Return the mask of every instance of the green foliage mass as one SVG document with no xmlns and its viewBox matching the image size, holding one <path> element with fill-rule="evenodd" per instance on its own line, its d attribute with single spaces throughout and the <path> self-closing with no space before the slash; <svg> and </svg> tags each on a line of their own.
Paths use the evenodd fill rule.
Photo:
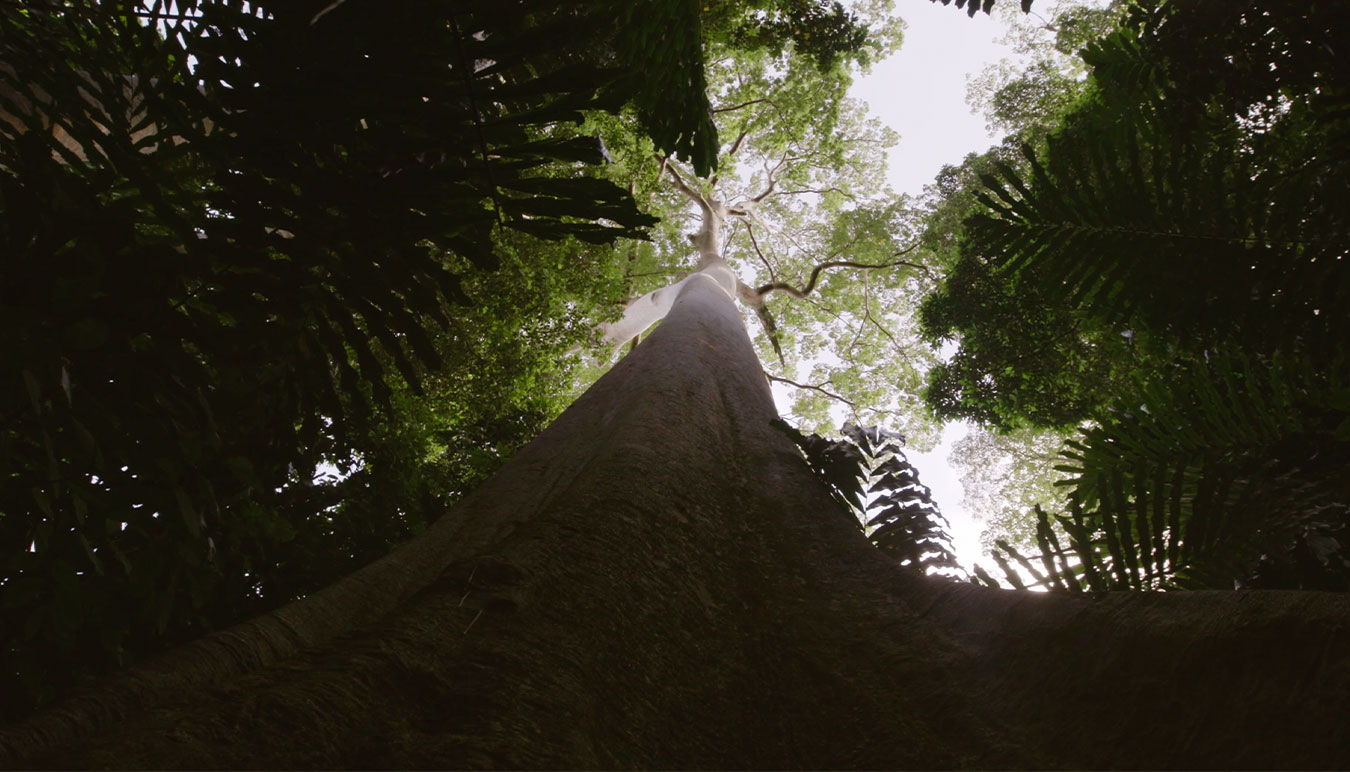
<svg viewBox="0 0 1350 772">
<path fill-rule="evenodd" d="M 670 180 L 672 166 L 692 186 L 736 209 L 723 230 L 723 255 L 750 289 L 778 282 L 802 290 L 817 279 L 804 299 L 777 292 L 766 297 L 767 317 L 776 320 L 776 342 L 755 315 L 746 318 L 769 374 L 807 386 L 797 390 L 790 411 L 805 427 L 819 431 L 838 423 L 829 412 L 841 404 L 855 421 L 886 424 L 924 446 L 935 436 L 931 419 L 920 407 L 921 371 L 931 358 L 907 321 L 927 277 L 921 264 L 900 254 L 911 247 L 916 218 L 909 203 L 888 190 L 884 181 L 885 153 L 896 142 L 894 134 L 867 117 L 865 105 L 846 96 L 859 60 L 843 59 L 826 68 L 791 40 L 778 47 L 741 48 L 727 27 L 725 5 L 711 5 L 706 55 L 710 102 L 721 142 L 718 173 L 700 181 L 632 130 L 639 120 L 633 112 L 594 117 L 588 126 L 601 135 L 614 160 L 603 173 L 628 186 L 645 208 L 662 216 L 649 244 L 633 245 L 626 268 L 632 298 L 667 285 L 693 269 L 697 259 L 687 237 L 701 226 L 700 212 Z M 899 21 L 889 15 L 889 2 L 871 2 L 853 7 L 868 32 L 866 50 L 880 56 L 899 43 Z M 748 5 L 745 18 L 760 18 Z"/>
<path fill-rule="evenodd" d="M 745 53 L 766 53 L 775 58 L 782 58 L 789 50 L 824 71 L 848 62 L 866 65 L 884 51 L 887 45 L 882 35 L 857 13 L 847 10 L 841 3 L 824 0 L 755 0 L 751 1 L 703 0 L 703 18 L 709 30 L 709 39 L 722 41 Z"/>
<path fill-rule="evenodd" d="M 1062 509 L 1067 506 L 1064 488 L 1054 486 L 1060 474 L 1053 468 L 1061 462 L 1059 451 L 1066 436 L 1063 432 L 1031 429 L 1001 432 L 973 424 L 965 436 L 954 443 L 947 462 L 958 475 L 963 488 L 962 507 L 971 517 L 982 522 L 980 545 L 985 550 L 990 550 L 1000 539 L 1015 546 L 1032 548 L 1036 545 L 1035 519 L 1027 515 L 1038 505 L 1053 509 Z"/>
<path fill-rule="evenodd" d="M 931 369 L 924 399 L 943 418 L 970 418 L 1004 431 L 1027 427 L 1060 429 L 1074 426 L 1102 405 L 1122 362 L 1131 363 L 1131 347 L 1121 335 L 1092 334 L 1056 290 L 1031 282 L 1008 282 L 985 260 L 970 258 L 960 260 L 945 277 L 941 290 L 923 304 L 919 320 L 936 342 L 961 341 L 952 357 Z"/>
<path fill-rule="evenodd" d="M 205 0 L 133 5 L 89 2 L 6 4 L 0 11 L 0 238 L 0 347 L 6 408 L 0 428 L 0 713 L 16 714 L 101 671 L 315 590 L 419 529 L 551 419 L 573 382 L 563 352 L 583 342 L 620 294 L 614 238 L 640 235 L 653 223 L 626 191 L 594 173 L 604 154 L 596 139 L 573 128 L 588 111 L 631 107 L 659 147 L 711 169 L 717 147 L 702 85 L 697 12 L 684 3 L 413 2 L 393 4 Z M 615 27 L 616 6 L 634 18 Z"/>
<path fill-rule="evenodd" d="M 990 132 L 999 130 L 1032 143 L 1043 141 L 1045 135 L 1054 131 L 1062 119 L 1094 86 L 1086 76 L 1088 68 L 1077 53 L 1088 44 L 1110 32 L 1121 18 L 1123 1 L 1113 0 L 1103 6 L 1081 0 L 1059 0 L 1047 7 L 1038 5 L 1036 13 L 1024 13 L 1011 4 L 999 5 L 995 11 L 1008 30 L 1001 42 L 1009 46 L 1021 61 L 1017 66 L 1007 60 L 986 66 L 982 73 L 968 84 L 967 98 L 973 107 L 984 112 Z"/>
<path fill-rule="evenodd" d="M 1011 30 L 1006 40 L 1031 61 L 1020 73 L 1006 65 L 990 68 L 971 86 L 971 104 L 985 109 L 992 126 L 1012 131 L 1000 145 L 943 170 L 929 191 L 931 211 L 924 227 L 923 242 L 946 272 L 941 288 L 924 299 L 919 319 L 924 336 L 936 346 L 960 344 L 953 355 L 930 372 L 924 399 L 940 418 L 972 420 L 1005 433 L 1021 429 L 1068 431 L 1089 417 L 1132 368 L 1141 367 L 1149 348 L 1138 331 L 1085 318 L 1057 287 L 1039 285 L 1030 273 L 997 271 L 989 255 L 966 244 L 968 218 L 984 212 L 984 181 L 1003 173 L 1031 174 L 1024 146 L 1041 150 L 1070 114 L 1087 109 L 1096 98 L 1097 82 L 1083 78 L 1087 68 L 1075 53 L 1095 35 L 1109 30 L 1120 11 L 1062 4 L 1050 24 L 1034 25 L 1009 11 Z"/>
<path fill-rule="evenodd" d="M 994 426 L 1054 426 L 1076 417 L 1090 422 L 1065 452 L 1069 513 L 1038 513 L 1036 531 L 1043 564 L 1033 572 L 1043 584 L 1071 588 L 1233 586 L 1346 587 L 1347 507 L 1343 479 L 1348 453 L 1346 338 L 1347 170 L 1345 155 L 1347 78 L 1332 45 L 1347 17 L 1338 5 L 1203 1 L 1138 3 L 1117 30 L 1083 48 L 1091 85 L 1051 134 L 984 163 L 979 184 L 966 189 L 979 201 L 956 234 L 954 280 L 924 310 L 935 338 L 957 341 L 961 389 L 944 387 L 941 370 L 929 391 L 939 408 L 979 416 Z M 993 315 L 1023 333 L 1020 343 L 977 329 L 982 312 L 1015 308 L 1024 299 L 1025 319 Z M 1070 337 L 1039 336 L 1047 319 Z M 1078 367 L 1081 351 L 1099 359 L 1099 369 Z M 1020 555 L 1008 544 L 998 560 Z M 1054 354 L 1026 356 L 1053 344 Z"/>
</svg>

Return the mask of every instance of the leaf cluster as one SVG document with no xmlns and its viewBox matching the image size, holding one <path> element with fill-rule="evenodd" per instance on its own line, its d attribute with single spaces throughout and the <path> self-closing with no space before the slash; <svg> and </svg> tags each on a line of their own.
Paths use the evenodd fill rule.
<svg viewBox="0 0 1350 772">
<path fill-rule="evenodd" d="M 1070 491 L 1068 515 L 1048 515 L 1036 506 L 1036 539 L 1045 572 L 1027 571 L 1039 585 L 1062 589 L 1181 589 L 1271 586 L 1344 591 L 1350 585 L 1350 565 L 1343 547 L 1347 536 L 1346 485 L 1340 471 L 1347 461 L 1343 368 L 1331 373 L 1311 371 L 1307 363 L 1284 358 L 1264 361 L 1238 352 L 1214 353 L 1207 362 L 1177 367 L 1170 382 L 1140 383 L 1135 392 L 1138 409 L 1111 415 L 1066 445 L 1060 470 Z M 1002 565 L 1000 554 L 1022 561 L 1014 547 L 1000 540 L 993 556 Z M 1071 550 L 1064 550 L 1055 532 L 1068 535 Z"/>
<path fill-rule="evenodd" d="M 983 261 L 993 281 L 1040 293 L 1079 327 L 1082 343 L 1098 348 L 1119 330 L 1130 354 L 1107 357 L 1111 377 L 1080 438 L 1065 448 L 1070 515 L 1036 515 L 1044 569 L 1036 581 L 1071 589 L 1073 573 L 1094 589 L 1209 586 L 1278 581 L 1301 587 L 1345 588 L 1346 512 L 1341 480 L 1347 451 L 1341 398 L 1346 382 L 1347 205 L 1346 158 L 1334 149 L 1347 130 L 1345 70 L 1332 51 L 1342 11 L 1262 3 L 1144 3 L 1135 6 L 1122 27 L 1083 50 L 1095 84 L 1094 99 L 1069 114 L 1041 150 L 1024 146 L 1020 164 L 1001 162 L 981 177 L 980 210 L 964 222 L 962 258 Z M 1071 537 L 1074 559 L 1051 538 L 1054 526 Z M 998 560 L 1020 560 L 1007 544 Z M 1053 384 L 1054 369 L 1037 376 Z"/>
<path fill-rule="evenodd" d="M 866 57 L 867 49 L 863 47 L 869 37 L 869 28 L 839 2 L 824 0 L 774 0 L 751 3 L 734 3 L 717 0 L 706 5 L 705 12 L 712 24 L 725 28 L 724 34 L 731 46 L 748 51 L 764 51 L 776 58 L 781 57 L 789 46 L 798 54 L 809 59 L 822 71 L 831 69 L 839 60 Z"/>
<path fill-rule="evenodd" d="M 554 358 L 583 337 L 591 302 L 615 293 L 608 242 L 653 224 L 624 190 L 588 171 L 604 157 L 598 141 L 569 128 L 591 109 L 617 109 L 632 100 L 668 148 L 697 155 L 717 146 L 708 124 L 686 119 L 705 114 L 695 20 L 678 5 L 615 29 L 612 5 L 534 2 L 400 3 L 374 13 L 366 3 L 151 2 L 134 6 L 90 0 L 0 7 L 0 348 L 7 408 L 0 426 L 0 681 L 5 713 L 19 713 L 81 678 L 313 590 L 422 526 L 444 502 L 493 468 L 558 408 L 549 397 L 570 385 Z M 673 69 L 661 95 L 694 93 L 703 110 L 662 113 L 638 65 L 636 40 L 656 27 L 686 43 L 657 49 Z"/>
<path fill-rule="evenodd" d="M 995 0 L 955 0 L 956 8 L 965 10 L 968 16 L 972 18 L 978 13 L 990 14 L 995 5 Z M 1021 9 L 1023 13 L 1029 12 L 1034 0 L 1021 0 Z M 952 4 L 952 0 L 941 0 L 944 6 Z M 929 0 L 936 3 L 938 0 Z"/>
</svg>

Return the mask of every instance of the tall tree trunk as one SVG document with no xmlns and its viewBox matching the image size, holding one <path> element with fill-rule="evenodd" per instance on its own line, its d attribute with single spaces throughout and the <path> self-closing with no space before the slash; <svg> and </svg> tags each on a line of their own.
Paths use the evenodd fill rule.
<svg viewBox="0 0 1350 772">
<path fill-rule="evenodd" d="M 1343 726 L 1350 706 L 1350 604 L 1340 595 L 1265 592 L 1072 597 L 1000 591 L 915 576 L 892 566 L 835 508 L 788 440 L 771 428 L 772 399 L 732 301 L 718 283 L 700 275 L 688 280 L 665 323 L 503 470 L 418 539 L 321 593 L 122 674 L 62 707 L 0 732 L 0 759 L 9 766 L 130 767 L 892 768 L 897 767 L 1346 767 L 1350 762 Z"/>
</svg>

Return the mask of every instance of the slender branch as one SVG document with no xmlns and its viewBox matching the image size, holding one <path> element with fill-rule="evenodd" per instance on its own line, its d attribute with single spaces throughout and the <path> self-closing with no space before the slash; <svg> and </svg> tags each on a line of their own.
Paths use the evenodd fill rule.
<svg viewBox="0 0 1350 772">
<path fill-rule="evenodd" d="M 765 371 L 764 374 L 767 379 L 771 381 L 778 382 L 798 388 L 815 391 L 849 406 L 851 408 L 856 411 L 857 407 L 855 403 L 840 395 L 829 391 L 820 386 L 799 383 L 789 379 L 773 375 Z"/>
<path fill-rule="evenodd" d="M 901 265 L 913 268 L 922 272 L 932 279 L 936 279 L 937 278 L 929 267 L 924 265 L 901 260 L 888 264 L 891 266 L 896 266 Z M 897 254 L 904 254 L 904 252 L 896 253 Z"/>
<path fill-rule="evenodd" d="M 329 13 L 345 3 L 347 0 L 334 0 L 330 4 L 312 17 L 309 23 L 312 26 L 316 24 L 323 16 Z"/>
<path fill-rule="evenodd" d="M 864 322 L 867 318 L 870 299 L 870 284 L 867 280 L 865 273 L 862 284 L 863 295 Z M 851 357 L 865 328 L 865 324 L 859 324 L 857 328 L 854 332 L 854 335 L 847 348 L 848 355 Z"/>
<path fill-rule="evenodd" d="M 682 278 L 689 272 L 682 270 L 663 270 L 661 271 L 656 271 L 637 273 L 633 273 L 627 274 L 626 278 L 635 278 L 656 276 L 669 277 L 673 276 Z"/>
<path fill-rule="evenodd" d="M 686 183 L 683 177 L 668 159 L 663 159 L 663 166 L 670 174 L 677 189 L 679 190 L 705 210 L 710 211 L 711 207 L 709 203 L 705 197 Z"/>
<path fill-rule="evenodd" d="M 848 319 L 847 321 L 840 313 L 833 309 L 808 297 L 802 300 L 818 310 L 829 315 L 850 330 L 853 328 Z"/>
<path fill-rule="evenodd" d="M 776 272 L 761 250 L 750 224 L 746 222 L 746 231 L 749 236 L 755 252 L 759 258 L 764 264 L 768 272 L 771 279 L 776 279 Z M 758 296 L 762 296 L 766 293 L 763 288 L 759 288 L 756 292 Z M 775 281 L 774 284 L 779 283 Z"/>
<path fill-rule="evenodd" d="M 744 223 L 742 219 L 738 218 L 731 221 L 731 227 L 730 231 L 725 237 L 723 247 L 724 251 L 730 250 L 731 245 L 739 233 L 740 226 Z M 750 227 L 746 223 L 746 228 Z"/>
<path fill-rule="evenodd" d="M 761 202 L 773 192 L 776 186 L 776 174 L 783 164 L 782 160 L 770 170 L 766 158 L 764 165 L 768 180 L 767 188 L 757 196 L 748 199 L 748 203 L 757 204 Z"/>
<path fill-rule="evenodd" d="M 699 200 L 703 197 L 693 190 L 685 181 L 673 163 L 670 162 L 669 158 L 663 158 L 662 161 L 661 169 L 669 172 L 676 188 L 692 199 Z"/>
<path fill-rule="evenodd" d="M 768 185 L 765 190 L 755 197 L 748 200 L 748 203 L 757 204 L 761 202 L 775 191 L 776 183 L 776 179 L 770 175 Z"/>
<path fill-rule="evenodd" d="M 749 132 L 748 129 L 743 129 L 733 143 L 731 147 L 727 152 L 728 155 L 734 156 L 743 142 L 747 137 Z"/>
<path fill-rule="evenodd" d="M 785 231 L 779 230 L 778 235 L 787 241 L 791 248 L 784 250 L 790 255 L 808 255 L 812 253 L 811 249 L 804 245 L 800 237 L 806 235 L 795 229 L 789 229 Z M 835 259 L 839 254 L 837 251 L 832 253 L 825 258 L 827 260 Z M 795 247 L 795 253 L 791 250 Z"/>
<path fill-rule="evenodd" d="M 1058 28 L 1038 13 L 1034 11 L 1027 11 L 1028 14 L 1034 16 L 1042 22 L 1043 28 L 1044 30 L 1052 32 L 1057 32 Z"/>
<path fill-rule="evenodd" d="M 907 261 L 899 260 L 881 264 L 868 264 L 849 261 L 830 261 L 819 264 L 814 269 L 805 288 L 801 291 L 784 282 L 771 282 L 760 287 L 758 291 L 761 295 L 776 291 L 782 291 L 800 299 L 812 292 L 822 272 L 830 268 L 844 267 L 862 269 L 883 269 L 903 265 L 914 267 L 921 267 Z M 917 244 L 895 254 L 903 255 L 917 248 Z"/>
<path fill-rule="evenodd" d="M 895 264 L 866 264 L 847 261 L 830 261 L 816 265 L 805 288 L 800 290 L 785 282 L 772 282 L 765 284 L 758 288 L 758 292 L 762 295 L 775 291 L 782 291 L 800 299 L 805 297 L 813 291 L 821 272 L 829 268 L 844 267 L 863 269 L 884 268 L 891 267 Z"/>
<path fill-rule="evenodd" d="M 873 317 L 869 309 L 865 309 L 865 319 L 869 321 L 889 339 L 899 352 L 907 351 L 907 347 L 901 345 L 891 332 L 883 325 Z"/>
<path fill-rule="evenodd" d="M 768 98 L 759 98 L 732 106 L 720 108 L 714 108 L 711 112 L 716 113 L 731 112 L 756 104 L 767 103 L 778 109 L 778 105 Z"/>
<path fill-rule="evenodd" d="M 789 195 L 812 194 L 822 195 L 829 192 L 833 192 L 838 193 L 851 200 L 855 200 L 855 196 L 837 187 L 827 187 L 829 188 L 813 189 L 789 190 L 784 190 L 778 191 L 778 195 Z"/>
</svg>

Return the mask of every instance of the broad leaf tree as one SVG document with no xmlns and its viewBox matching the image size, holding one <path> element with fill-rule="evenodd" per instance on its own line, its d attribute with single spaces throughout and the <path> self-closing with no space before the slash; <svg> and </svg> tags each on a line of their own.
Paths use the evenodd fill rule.
<svg viewBox="0 0 1350 772">
<path fill-rule="evenodd" d="M 1327 472 L 1344 461 L 1344 315 L 1331 310 L 1341 306 L 1345 236 L 1342 158 L 1324 151 L 1345 135 L 1343 66 L 1317 40 L 1332 40 L 1339 17 L 1319 10 L 1249 3 L 1220 22 L 1199 21 L 1218 8 L 1149 2 L 1135 7 L 1122 27 L 1082 51 L 1092 70 L 1094 97 L 1065 116 L 1061 130 L 1021 150 L 1021 163 L 993 162 L 981 181 L 980 210 L 966 220 L 959 265 L 979 265 L 991 278 L 985 298 L 1010 285 L 1048 299 L 1077 334 L 1072 342 L 1104 357 L 1108 377 L 1080 374 L 1053 360 L 1033 376 L 1055 386 L 1063 373 L 1098 404 L 1076 405 L 1070 391 L 1038 394 L 1094 423 L 1065 450 L 1071 510 L 1055 517 L 1082 546 L 1076 559 L 1061 554 L 1060 571 L 1086 573 L 1093 587 L 1231 586 L 1234 581 L 1340 588 L 1345 580 L 1346 509 L 1338 475 Z M 968 381 L 997 385 L 1025 377 L 1011 348 L 981 363 Z M 1036 423 L 1037 414 L 1018 405 L 1016 390 L 994 388 L 1010 413 Z M 961 346 L 981 347 L 987 334 L 967 315 Z M 1213 43 L 1197 47 L 1184 36 L 1209 24 Z M 928 308 L 940 311 L 948 301 L 940 294 Z M 1258 41 L 1248 26 L 1268 30 Z"/>
<path fill-rule="evenodd" d="M 894 135 L 865 116 L 865 106 L 844 96 L 853 72 L 842 62 L 828 68 L 793 47 L 781 53 L 739 49 L 714 41 L 709 48 L 710 99 L 722 144 L 718 174 L 701 179 L 679 161 L 654 154 L 624 123 L 596 122 L 615 161 L 609 170 L 614 179 L 628 179 L 639 199 L 665 216 L 650 245 L 634 249 L 628 272 L 633 279 L 627 318 L 603 329 L 607 346 L 616 347 L 633 340 L 668 308 L 678 282 L 716 255 L 735 274 L 739 298 L 753 321 L 768 377 L 795 392 L 792 414 L 801 423 L 818 430 L 831 424 L 831 410 L 840 407 L 857 422 L 887 424 L 922 445 L 936 437 L 930 416 L 918 407 L 922 374 L 933 358 L 915 335 L 911 315 L 917 299 L 935 278 L 918 258 L 914 234 L 916 215 L 910 203 L 887 189 L 883 177 L 885 151 L 895 143 Z M 899 40 L 894 20 L 878 19 L 869 27 L 882 50 Z"/>
</svg>

